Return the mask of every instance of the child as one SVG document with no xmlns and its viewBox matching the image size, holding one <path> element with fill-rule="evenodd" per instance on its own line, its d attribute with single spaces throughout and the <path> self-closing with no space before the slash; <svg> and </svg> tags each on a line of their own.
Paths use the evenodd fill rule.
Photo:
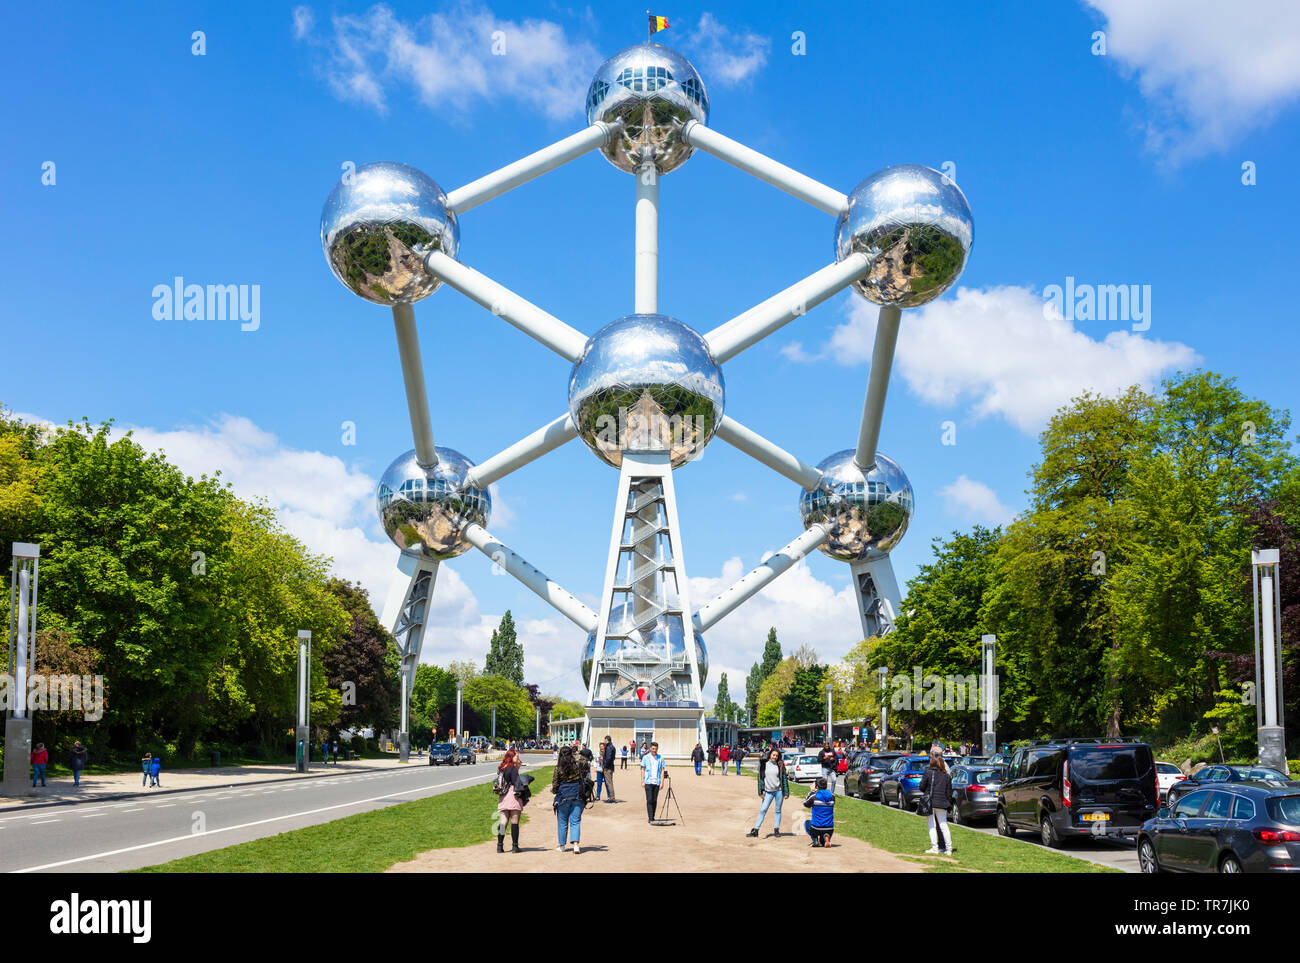
<svg viewBox="0 0 1300 963">
<path fill-rule="evenodd" d="M 827 788 L 827 780 L 823 777 L 817 777 L 814 791 L 805 798 L 804 806 L 812 809 L 812 819 L 805 821 L 805 829 L 811 838 L 813 847 L 829 847 L 834 825 L 833 815 L 836 796 Z"/>
</svg>

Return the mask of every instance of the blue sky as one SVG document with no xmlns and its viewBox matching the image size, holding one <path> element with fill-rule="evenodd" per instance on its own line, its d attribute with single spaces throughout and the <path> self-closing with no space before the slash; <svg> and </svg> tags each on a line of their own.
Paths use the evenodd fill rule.
<svg viewBox="0 0 1300 963">
<path fill-rule="evenodd" d="M 411 445 L 389 311 L 354 298 L 329 273 L 317 240 L 321 205 L 347 161 L 398 160 L 420 168 L 449 190 L 583 127 L 583 93 L 599 60 L 645 36 L 644 4 L 494 4 L 88 5 L 5 15 L 0 41 L 9 70 L 0 158 L 9 228 L 0 241 L 8 281 L 0 315 L 7 348 L 0 402 L 42 420 L 114 418 L 193 473 L 221 468 L 241 495 L 267 497 L 293 532 L 382 599 L 395 553 L 374 521 L 373 486 L 384 466 Z M 930 556 L 930 539 L 971 524 L 1004 522 L 1021 508 L 1038 432 L 1053 409 L 1084 389 L 1108 393 L 1199 364 L 1238 378 L 1245 392 L 1296 410 L 1294 294 L 1298 214 L 1300 19 L 1292 3 L 1082 3 L 932 4 L 923 19 L 905 5 L 678 4 L 654 9 L 673 24 L 659 39 L 692 59 L 710 89 L 712 127 L 844 191 L 889 163 L 950 164 L 975 213 L 975 245 L 959 289 L 905 316 L 880 448 L 903 465 L 916 490 L 917 518 L 893 560 L 903 582 Z M 463 216 L 460 258 L 587 333 L 632 310 L 633 180 L 594 153 Z M 833 260 L 831 218 L 703 154 L 661 181 L 661 310 L 704 332 Z M 437 441 L 480 461 L 566 410 L 567 364 L 447 288 L 416 306 Z M 727 412 L 810 462 L 855 443 L 875 310 L 844 292 L 727 365 Z M 594 607 L 599 592 L 617 475 L 576 442 L 508 477 L 498 486 L 494 533 Z M 675 476 L 694 596 L 702 602 L 799 533 L 796 487 L 720 442 Z M 475 553 L 442 568 L 426 661 L 482 656 L 491 627 L 507 607 L 523 623 L 528 675 L 548 690 L 577 695 L 579 632 Z M 711 631 L 711 693 L 722 669 L 736 686 L 774 623 L 788 650 L 805 641 L 833 660 L 858 639 L 845 566 L 817 555 Z M 1042 290 L 1069 277 L 1081 283 L 1150 285 L 1150 326 L 1044 317 Z M 260 285 L 260 322 L 155 320 L 152 289 L 180 275 L 189 283 Z M 495 30 L 507 41 L 503 57 L 490 53 Z M 942 444 L 945 421 L 955 423 L 956 445 Z"/>
</svg>

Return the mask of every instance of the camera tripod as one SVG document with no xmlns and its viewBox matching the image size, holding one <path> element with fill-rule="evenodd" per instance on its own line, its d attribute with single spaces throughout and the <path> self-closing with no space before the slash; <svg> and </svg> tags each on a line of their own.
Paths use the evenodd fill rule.
<svg viewBox="0 0 1300 963">
<path fill-rule="evenodd" d="M 660 813 L 651 821 L 653 825 L 675 825 L 675 821 L 669 817 L 669 803 L 676 811 L 678 820 L 684 825 L 684 820 L 673 790 L 669 773 L 665 771 L 662 776 L 663 787 L 666 791 L 660 800 Z"/>
</svg>

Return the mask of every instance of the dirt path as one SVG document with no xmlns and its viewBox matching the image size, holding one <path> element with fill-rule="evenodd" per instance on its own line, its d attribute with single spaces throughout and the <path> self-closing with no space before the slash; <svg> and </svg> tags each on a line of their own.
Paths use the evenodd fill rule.
<svg viewBox="0 0 1300 963">
<path fill-rule="evenodd" d="M 583 813 L 580 854 L 556 852 L 557 836 L 549 786 L 542 787 L 525 810 L 531 820 L 521 828 L 521 854 L 508 853 L 496 854 L 494 841 L 468 847 L 428 851 L 390 868 L 390 872 L 475 872 L 509 870 L 519 872 L 722 872 L 757 873 L 817 871 L 852 872 L 919 872 L 922 868 L 853 838 L 835 836 L 829 849 L 812 848 L 802 825 L 808 816 L 800 797 L 790 796 L 783 808 L 782 836 L 771 837 L 773 813 L 770 809 L 759 838 L 744 837 L 753 824 L 759 805 L 755 773 L 696 776 L 688 765 L 671 767 L 672 783 L 683 817 L 673 826 L 649 825 L 637 770 L 615 771 L 616 804 L 597 803 Z"/>
</svg>

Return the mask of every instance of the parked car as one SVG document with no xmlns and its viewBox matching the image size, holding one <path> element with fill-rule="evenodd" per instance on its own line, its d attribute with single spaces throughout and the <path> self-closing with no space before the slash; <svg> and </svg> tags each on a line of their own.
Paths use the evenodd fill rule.
<svg viewBox="0 0 1300 963">
<path fill-rule="evenodd" d="M 1144 824 L 1138 837 L 1137 850 L 1142 873 L 1169 871 L 1212 873 L 1273 872 L 1300 872 L 1300 793 L 1251 782 L 1223 782 L 1211 788 L 1199 788 L 1182 794 L 1174 806 L 1160 809 L 1158 815 Z"/>
<path fill-rule="evenodd" d="M 1184 795 L 1195 790 L 1209 785 L 1232 784 L 1248 782 L 1273 788 L 1300 788 L 1300 784 L 1292 780 L 1285 774 L 1271 767 L 1221 764 L 1209 766 L 1170 787 L 1165 798 L 1166 804 L 1172 807 Z"/>
<path fill-rule="evenodd" d="M 428 765 L 458 765 L 460 760 L 457 747 L 451 743 L 444 742 L 431 745 L 429 753 Z"/>
<path fill-rule="evenodd" d="M 1003 780 L 1004 770 L 1000 767 L 993 767 L 974 765 L 963 765 L 952 769 L 952 801 L 949 808 L 949 821 L 955 824 L 968 823 L 976 820 L 996 818 L 998 797 Z"/>
<path fill-rule="evenodd" d="M 864 753 L 851 760 L 845 781 L 845 793 L 850 796 L 855 796 L 865 799 L 878 798 L 880 783 L 884 774 L 900 755 L 895 753 Z"/>
<path fill-rule="evenodd" d="M 799 750 L 782 750 L 782 758 L 787 770 L 791 770 L 799 759 L 804 753 Z"/>
<path fill-rule="evenodd" d="M 1098 835 L 1132 835 L 1157 812 L 1157 792 L 1154 759 L 1149 745 L 1137 742 L 1105 742 L 1095 739 L 1042 740 L 1014 751 L 998 797 L 997 828 L 1002 836 L 1014 836 L 1020 830 L 1038 831 L 1045 846 L 1059 847 L 1065 838 Z"/>
<path fill-rule="evenodd" d="M 459 762 L 471 764 L 476 764 L 477 760 L 477 753 L 469 746 L 459 747 Z"/>
<path fill-rule="evenodd" d="M 811 781 L 822 776 L 822 768 L 815 755 L 800 754 L 795 757 L 793 765 L 787 764 L 790 778 L 798 782 Z"/>
<path fill-rule="evenodd" d="M 953 761 L 949 763 L 950 767 L 959 766 L 999 766 L 1003 763 L 997 763 L 993 761 L 992 757 L 975 755 L 959 756 Z"/>
<path fill-rule="evenodd" d="M 1166 798 L 1169 790 L 1174 784 L 1187 778 L 1178 766 L 1170 763 L 1157 761 L 1156 765 L 1158 798 L 1162 800 Z"/>
<path fill-rule="evenodd" d="M 929 757 L 925 755 L 901 756 L 895 760 L 888 771 L 883 774 L 879 786 L 879 801 L 886 806 L 896 805 L 901 809 L 915 809 L 917 800 L 921 796 L 920 785 L 924 771 L 929 767 Z"/>
</svg>

